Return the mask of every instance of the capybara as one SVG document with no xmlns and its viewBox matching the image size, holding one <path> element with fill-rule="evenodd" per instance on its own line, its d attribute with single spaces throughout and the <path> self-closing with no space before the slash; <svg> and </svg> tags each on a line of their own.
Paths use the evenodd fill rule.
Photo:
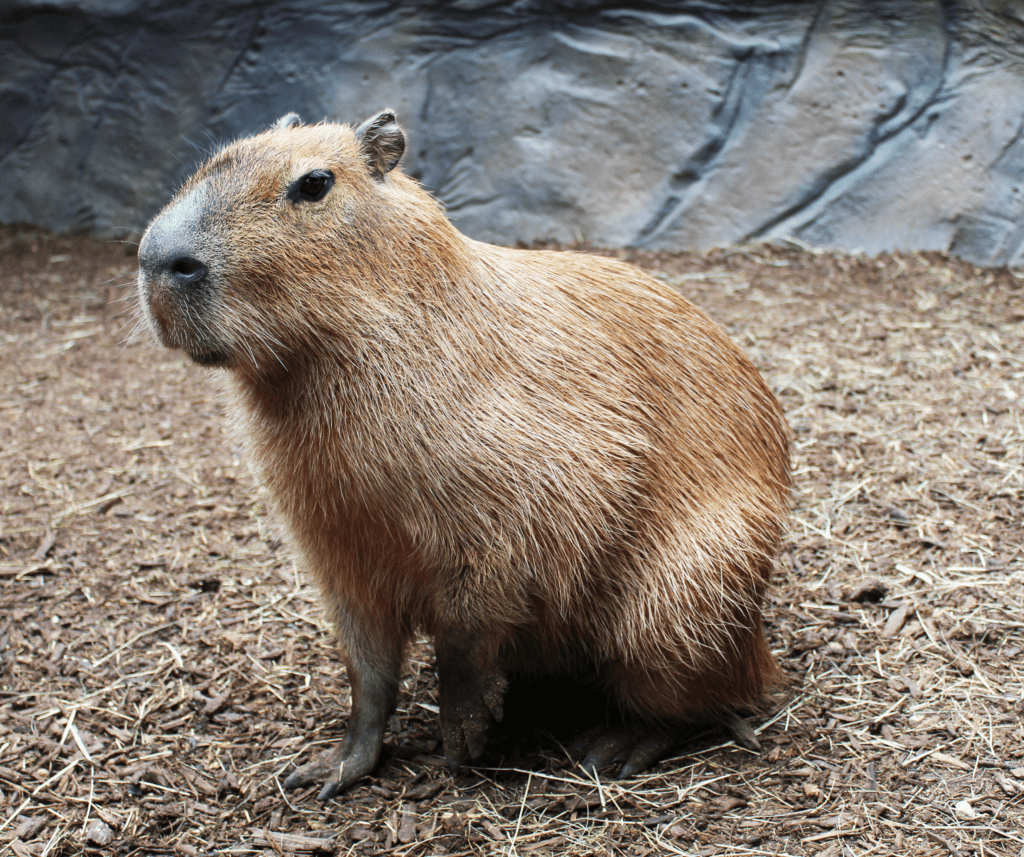
<svg viewBox="0 0 1024 857">
<path fill-rule="evenodd" d="M 713 719 L 754 741 L 736 710 L 756 701 L 778 674 L 762 628 L 762 605 L 790 500 L 788 433 L 777 400 L 753 366 L 717 325 L 669 287 L 623 262 L 579 253 L 507 249 L 462 236 L 418 183 L 397 169 L 406 137 L 388 109 L 360 125 L 304 124 L 292 113 L 264 133 L 234 142 L 211 157 L 151 223 L 139 248 L 139 302 L 159 340 L 203 365 L 227 369 L 230 415 L 255 476 L 265 488 L 299 562 L 313 575 L 338 631 L 353 696 L 345 741 L 290 774 L 286 786 L 322 783 L 324 800 L 374 769 L 396 698 L 404 649 L 417 631 L 429 635 L 435 647 L 443 750 L 452 766 L 476 760 L 502 710 L 508 678 L 549 676 L 590 680 L 619 715 L 583 743 L 587 768 L 619 762 L 621 776 L 646 768 L 687 724 Z"/>
</svg>

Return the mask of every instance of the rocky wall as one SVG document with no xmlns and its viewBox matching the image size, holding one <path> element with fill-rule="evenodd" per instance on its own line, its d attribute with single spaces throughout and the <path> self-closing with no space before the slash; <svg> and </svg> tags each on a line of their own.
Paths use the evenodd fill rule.
<svg viewBox="0 0 1024 857">
<path fill-rule="evenodd" d="M 812 245 L 863 251 L 941 249 L 987 264 L 1024 264 L 1024 0 L 755 2 L 456 2 L 375 2 L 152 0 L 0 0 L 0 222 L 30 222 L 56 230 L 124 234 L 141 228 L 200 159 L 220 142 L 263 129 L 283 113 L 356 122 L 389 105 L 396 108 L 410 139 L 404 166 L 442 200 L 459 227 L 475 237 L 501 243 L 586 240 L 599 245 L 683 249 L 788 237 Z"/>
</svg>

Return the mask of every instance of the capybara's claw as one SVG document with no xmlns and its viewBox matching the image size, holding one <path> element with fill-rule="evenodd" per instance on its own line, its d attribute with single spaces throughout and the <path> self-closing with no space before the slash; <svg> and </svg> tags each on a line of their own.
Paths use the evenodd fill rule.
<svg viewBox="0 0 1024 857">
<path fill-rule="evenodd" d="M 628 778 L 644 772 L 653 764 L 663 759 L 679 742 L 679 736 L 671 732 L 652 730 L 642 737 L 634 745 L 618 773 L 618 778 Z"/>
<path fill-rule="evenodd" d="M 572 748 L 574 755 L 582 756 L 579 763 L 581 769 L 587 774 L 594 776 L 602 769 L 619 761 L 630 752 L 638 737 L 635 731 L 621 727 L 600 726 L 589 730 L 577 739 Z"/>
<path fill-rule="evenodd" d="M 729 712 L 722 715 L 722 726 L 737 743 L 749 750 L 757 752 L 761 750 L 760 742 L 756 734 L 747 721 L 738 715 Z"/>
<path fill-rule="evenodd" d="M 294 771 L 286 777 L 283 783 L 284 788 L 289 789 L 303 788 L 318 781 L 311 771 L 312 765 L 306 765 Z"/>
<path fill-rule="evenodd" d="M 347 787 L 339 780 L 333 780 L 324 784 L 317 798 L 318 802 L 325 803 L 333 798 L 335 794 Z"/>
</svg>

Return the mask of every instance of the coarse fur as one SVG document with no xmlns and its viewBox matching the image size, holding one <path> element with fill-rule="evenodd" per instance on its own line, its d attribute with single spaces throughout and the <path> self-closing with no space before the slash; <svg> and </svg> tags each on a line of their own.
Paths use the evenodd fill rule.
<svg viewBox="0 0 1024 857">
<path fill-rule="evenodd" d="M 577 253 L 508 249 L 473 241 L 455 230 L 432 197 L 394 167 L 405 141 L 388 111 L 358 129 L 336 124 L 302 125 L 289 116 L 268 132 L 231 144 L 206 162 L 151 225 L 140 251 L 140 303 L 165 346 L 182 348 L 198 362 L 228 368 L 231 418 L 258 480 L 266 489 L 300 562 L 315 577 L 337 626 L 358 704 L 368 692 L 391 711 L 403 648 L 418 630 L 436 640 L 441 671 L 442 717 L 467 707 L 445 702 L 445 671 L 477 687 L 475 717 L 499 716 L 505 675 L 593 674 L 630 720 L 672 726 L 755 703 L 777 674 L 762 628 L 762 607 L 789 502 L 788 435 L 778 403 L 758 372 L 718 326 L 668 286 L 619 261 Z M 328 171 L 334 182 L 322 199 L 294 201 L 297 184 L 314 170 Z M 448 756 L 462 762 L 480 751 L 467 726 L 469 753 L 447 746 L 460 740 L 444 732 Z"/>
</svg>

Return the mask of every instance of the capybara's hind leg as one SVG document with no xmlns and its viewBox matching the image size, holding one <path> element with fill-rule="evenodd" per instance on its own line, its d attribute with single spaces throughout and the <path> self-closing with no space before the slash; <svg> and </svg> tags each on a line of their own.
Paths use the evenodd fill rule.
<svg viewBox="0 0 1024 857">
<path fill-rule="evenodd" d="M 494 655 L 477 636 L 469 632 L 449 631 L 438 635 L 435 641 L 439 690 L 441 732 L 446 759 L 452 768 L 477 760 L 482 753 L 493 724 L 502 721 L 507 680 L 497 667 Z"/>
<path fill-rule="evenodd" d="M 284 787 L 289 788 L 303 787 L 315 783 L 324 783 L 318 797 L 321 802 L 331 799 L 336 793 L 346 789 L 373 770 L 379 759 L 386 724 L 395 707 L 401 662 L 401 645 L 394 645 L 389 652 L 374 651 L 374 657 L 367 657 L 369 652 L 355 648 L 347 660 L 347 672 L 351 688 L 351 711 L 344 740 L 296 770 L 285 780 Z"/>
</svg>

